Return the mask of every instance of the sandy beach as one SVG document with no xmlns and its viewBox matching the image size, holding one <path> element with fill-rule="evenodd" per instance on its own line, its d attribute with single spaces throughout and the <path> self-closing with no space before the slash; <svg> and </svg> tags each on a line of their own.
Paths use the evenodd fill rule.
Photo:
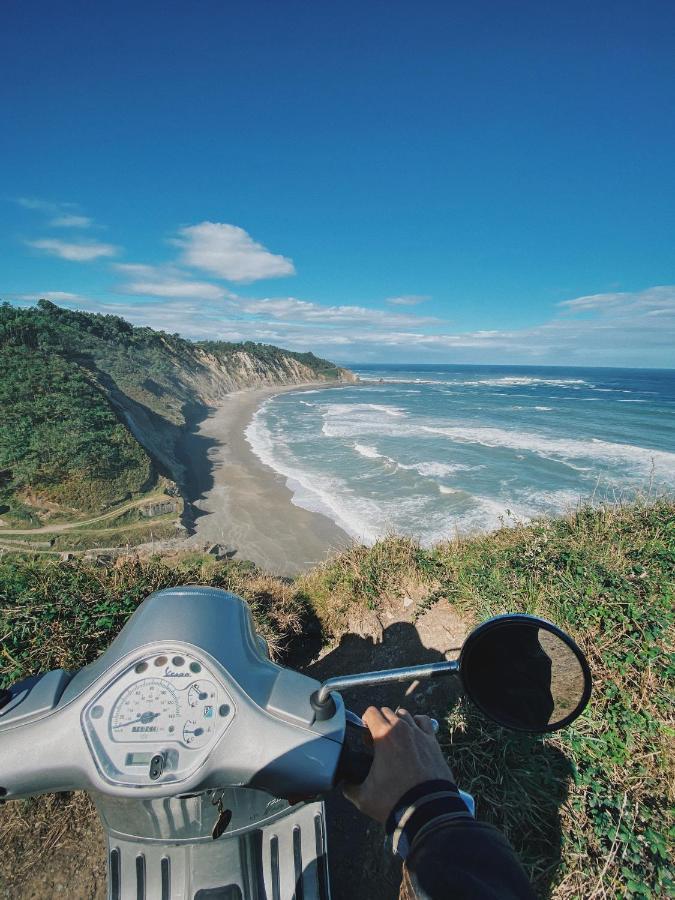
<svg viewBox="0 0 675 900">
<path fill-rule="evenodd" d="M 197 511 L 194 534 L 188 540 L 188 545 L 203 547 L 207 543 L 220 543 L 236 549 L 235 559 L 249 559 L 266 571 L 282 575 L 293 575 L 325 559 L 330 552 L 348 546 L 350 537 L 328 518 L 293 505 L 291 491 L 286 487 L 285 478 L 261 462 L 252 451 L 243 434 L 255 411 L 264 400 L 282 391 L 301 390 L 297 385 L 238 392 L 229 395 L 219 407 L 209 410 L 208 414 L 184 440 L 183 452 L 192 474 L 189 494 Z"/>
</svg>

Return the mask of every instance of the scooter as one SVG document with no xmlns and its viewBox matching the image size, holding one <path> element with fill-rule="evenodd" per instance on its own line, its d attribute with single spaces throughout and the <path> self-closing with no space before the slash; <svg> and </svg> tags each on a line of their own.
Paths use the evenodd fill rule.
<svg viewBox="0 0 675 900">
<path fill-rule="evenodd" d="M 157 591 L 142 602 L 107 650 L 96 661 L 75 673 L 56 670 L 21 681 L 0 695 L 0 798 L 8 800 L 51 792 L 83 789 L 91 795 L 102 820 L 107 841 L 108 897 L 114 900 L 325 900 L 330 897 L 325 812 L 321 797 L 341 782 L 362 782 L 373 760 L 366 727 L 357 716 L 345 709 L 341 689 L 453 675 L 460 678 L 464 692 L 488 717 L 509 728 L 546 732 L 568 725 L 583 711 L 591 692 L 591 676 L 582 652 L 568 635 L 547 621 L 527 615 L 506 615 L 487 620 L 469 635 L 457 660 L 333 678 L 322 683 L 271 661 L 245 601 L 234 594 L 208 587 L 184 587 Z"/>
</svg>

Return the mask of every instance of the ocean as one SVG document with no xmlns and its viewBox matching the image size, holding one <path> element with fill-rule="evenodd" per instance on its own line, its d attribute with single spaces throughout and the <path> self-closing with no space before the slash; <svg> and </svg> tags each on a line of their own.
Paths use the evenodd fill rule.
<svg viewBox="0 0 675 900">
<path fill-rule="evenodd" d="M 351 368 L 362 378 L 359 384 L 278 394 L 263 404 L 247 428 L 246 436 L 256 456 L 285 477 L 295 504 L 325 514 L 356 539 L 370 543 L 389 533 L 411 535 L 427 545 L 462 534 L 484 531 L 545 515 L 569 513 L 582 501 L 598 502 L 672 491 L 675 487 L 675 370 L 434 365 L 364 365 Z"/>
</svg>

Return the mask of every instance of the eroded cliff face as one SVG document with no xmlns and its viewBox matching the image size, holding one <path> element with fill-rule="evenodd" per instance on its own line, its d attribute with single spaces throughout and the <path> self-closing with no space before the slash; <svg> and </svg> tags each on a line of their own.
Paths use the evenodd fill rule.
<svg viewBox="0 0 675 900">
<path fill-rule="evenodd" d="M 200 397 L 202 402 L 208 405 L 219 401 L 227 394 L 235 391 L 270 386 L 315 383 L 354 382 L 358 380 L 356 375 L 345 369 L 336 368 L 334 378 L 319 374 L 306 365 L 291 357 L 285 357 L 269 362 L 258 359 L 244 351 L 234 353 L 223 359 L 200 349 L 195 354 L 200 367 L 188 376 L 193 388 Z"/>
<path fill-rule="evenodd" d="M 186 398 L 181 411 L 185 426 L 157 413 L 139 398 L 112 388 L 108 395 L 135 437 L 155 460 L 164 475 L 177 483 L 183 492 L 187 481 L 189 461 L 181 454 L 181 442 L 185 427 L 190 427 L 190 422 L 198 420 L 205 412 L 204 407 L 217 405 L 230 393 L 243 390 L 286 385 L 353 383 L 359 380 L 350 370 L 337 367 L 328 373 L 319 373 L 290 356 L 282 356 L 272 360 L 262 360 L 245 351 L 238 351 L 223 358 L 196 347 L 189 366 L 183 361 L 177 361 L 174 376 L 181 397 Z"/>
<path fill-rule="evenodd" d="M 179 335 L 131 325 L 120 317 L 66 309 L 41 299 L 35 307 L 16 308 L 0 303 L 1 399 L 15 416 L 2 431 L 3 490 L 21 522 L 26 514 L 23 496 L 54 495 L 59 478 L 72 502 L 100 503 L 103 510 L 114 479 L 122 479 L 119 487 L 143 491 L 156 481 L 154 469 L 181 486 L 185 485 L 186 463 L 181 459 L 180 446 L 186 424 L 194 423 L 206 407 L 218 405 L 231 392 L 260 387 L 355 380 L 352 374 L 309 352 L 293 352 L 268 344 L 217 340 L 189 341 Z M 39 436 L 48 451 L 47 465 L 39 453 L 33 459 L 25 450 L 25 429 Z M 149 453 L 155 465 L 147 482 L 144 473 L 148 460 L 136 441 Z M 92 495 L 90 473 L 97 473 L 99 487 Z M 112 411 L 137 439 L 120 429 Z M 84 493 L 78 482 L 90 478 Z"/>
</svg>

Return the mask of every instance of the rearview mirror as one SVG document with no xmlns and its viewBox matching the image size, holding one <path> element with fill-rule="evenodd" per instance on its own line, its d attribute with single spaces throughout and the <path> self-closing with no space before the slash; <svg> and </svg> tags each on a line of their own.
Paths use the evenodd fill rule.
<svg viewBox="0 0 675 900">
<path fill-rule="evenodd" d="M 586 658 L 571 637 L 551 623 L 538 617 L 521 614 L 509 614 L 490 619 L 475 629 L 464 642 L 459 660 L 459 673 L 467 696 L 485 715 L 502 726 L 526 732 L 550 732 L 566 726 L 579 716 L 588 703 L 592 688 L 591 674 Z"/>
</svg>

